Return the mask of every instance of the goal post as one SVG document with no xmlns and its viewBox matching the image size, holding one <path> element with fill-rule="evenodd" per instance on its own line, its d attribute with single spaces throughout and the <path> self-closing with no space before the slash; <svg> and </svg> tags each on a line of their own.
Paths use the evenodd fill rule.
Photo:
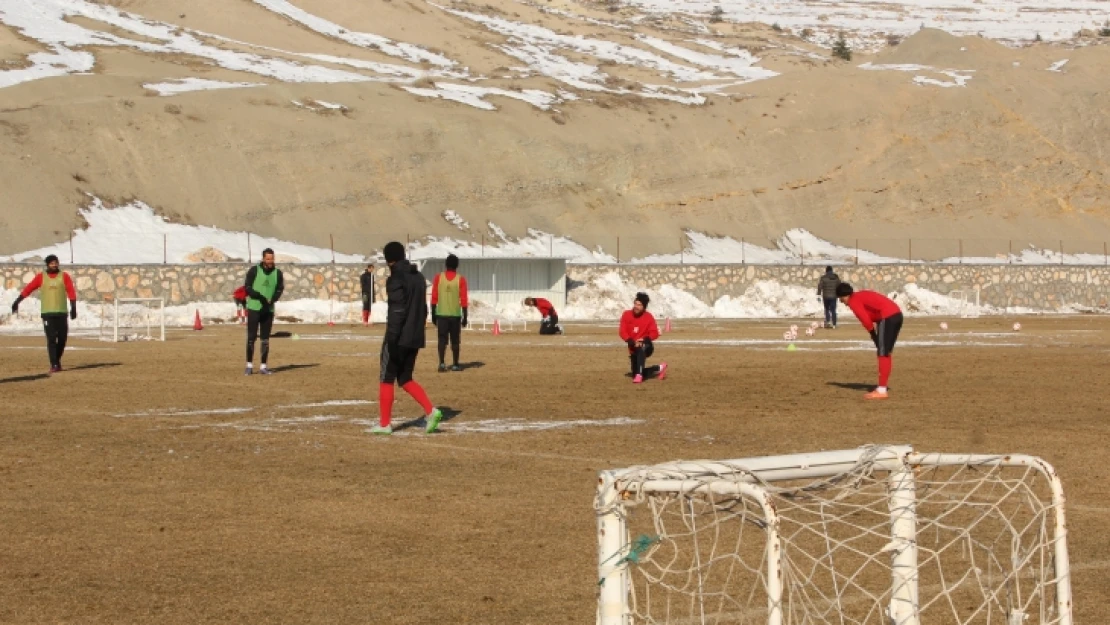
<svg viewBox="0 0 1110 625">
<path fill-rule="evenodd" d="M 931 625 L 935 623 L 1002 625 L 1073 625 L 1063 488 L 1052 466 L 1032 456 L 919 453 L 907 446 L 871 446 L 859 449 L 723 461 L 680 462 L 600 472 L 596 504 L 598 540 L 598 625 L 630 625 L 634 623 L 734 623 L 768 625 Z"/>
<path fill-rule="evenodd" d="M 101 339 L 106 340 L 107 329 L 111 329 L 110 340 L 116 342 L 138 338 L 149 340 L 165 341 L 165 303 L 163 298 L 114 298 L 110 309 L 112 318 L 109 323 L 102 305 L 101 318 Z M 146 334 L 127 333 L 128 328 L 142 329 Z"/>
</svg>

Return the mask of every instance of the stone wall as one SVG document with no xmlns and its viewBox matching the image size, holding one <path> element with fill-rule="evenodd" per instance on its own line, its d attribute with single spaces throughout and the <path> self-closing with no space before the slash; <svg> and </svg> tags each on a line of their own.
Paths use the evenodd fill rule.
<svg viewBox="0 0 1110 625">
<path fill-rule="evenodd" d="M 980 286 L 981 303 L 999 307 L 1016 306 L 1053 310 L 1066 305 L 1105 309 L 1110 299 L 1110 268 L 1102 266 L 939 265 L 905 264 L 836 267 L 840 277 L 858 287 L 890 292 L 912 282 L 939 294 Z M 110 297 L 164 297 L 168 305 L 205 301 L 229 301 L 235 288 L 241 284 L 248 266 L 240 262 L 184 265 L 80 266 L 63 267 L 74 277 L 82 301 L 102 301 Z M 709 265 L 691 264 L 683 265 L 568 265 L 568 289 L 583 288 L 595 276 L 617 270 L 625 281 L 652 291 L 667 283 L 688 292 L 709 304 L 726 295 L 739 297 L 756 281 L 765 280 L 814 288 L 824 266 Z M 326 264 L 291 264 L 282 266 L 286 285 L 284 299 L 326 299 L 333 293 L 338 301 L 354 301 L 360 296 L 359 278 L 364 265 Z M 6 289 L 19 289 L 41 270 L 41 265 L 0 264 L 0 276 Z M 386 266 L 375 267 L 376 300 L 383 301 Z"/>
<path fill-rule="evenodd" d="M 74 279 L 79 299 L 83 301 L 101 301 L 113 297 L 162 297 L 170 305 L 198 302 L 230 302 L 233 291 L 242 284 L 249 265 L 242 263 L 212 263 L 214 264 L 162 265 L 63 266 Z M 354 301 L 360 297 L 360 277 L 365 265 L 323 264 L 281 265 L 285 283 L 284 299 L 328 299 L 331 293 L 340 301 Z M 0 279 L 6 289 L 18 289 L 31 280 L 42 265 L 0 264 Z M 375 267 L 376 300 L 383 300 L 386 267 Z"/>
<path fill-rule="evenodd" d="M 1093 308 L 1106 308 L 1110 299 L 1110 267 L 1101 266 L 1039 265 L 946 265 L 901 264 L 881 265 L 839 266 L 834 268 L 842 280 L 852 283 L 857 288 L 873 289 L 884 293 L 897 290 L 910 283 L 940 294 L 979 287 L 981 304 L 999 307 L 1015 306 L 1054 310 L 1066 305 Z M 739 297 L 756 281 L 765 280 L 816 289 L 817 281 L 824 271 L 824 266 L 714 265 L 572 265 L 567 268 L 571 288 L 588 283 L 594 276 L 617 270 L 626 282 L 652 291 L 667 283 L 686 291 L 709 305 L 725 295 Z"/>
</svg>

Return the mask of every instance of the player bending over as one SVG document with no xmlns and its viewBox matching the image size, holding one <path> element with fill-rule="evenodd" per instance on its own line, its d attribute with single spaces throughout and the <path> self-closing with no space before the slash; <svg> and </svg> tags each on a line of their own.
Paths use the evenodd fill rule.
<svg viewBox="0 0 1110 625">
<path fill-rule="evenodd" d="M 661 380 L 665 378 L 667 367 L 665 362 L 649 367 L 645 367 L 647 358 L 651 357 L 654 351 L 654 342 L 661 335 L 653 315 L 646 310 L 651 298 L 646 293 L 640 292 L 636 294 L 632 309 L 624 311 L 620 321 L 619 336 L 627 343 L 634 385 L 642 383 L 644 377 L 655 375 Z"/>
<path fill-rule="evenodd" d="M 840 283 L 835 290 L 840 302 L 849 307 L 869 333 L 877 349 L 879 378 L 879 385 L 875 390 L 865 395 L 865 399 L 874 400 L 888 398 L 887 386 L 892 367 L 892 353 L 903 322 L 902 312 L 895 302 L 881 294 L 870 290 L 855 291 L 849 283 Z"/>
<path fill-rule="evenodd" d="M 558 322 L 559 318 L 552 304 L 547 300 L 543 298 L 538 298 L 528 297 L 523 300 L 524 306 L 535 307 L 543 317 L 540 329 L 538 334 L 545 335 L 550 335 L 561 334 L 564 332 Z"/>
<path fill-rule="evenodd" d="M 233 292 L 233 300 L 236 306 L 236 319 L 237 323 L 242 324 L 246 323 L 247 319 L 247 291 L 245 286 L 241 285 Z"/>
<path fill-rule="evenodd" d="M 386 281 L 387 301 L 387 324 L 380 357 L 380 377 L 379 392 L 380 424 L 369 429 L 372 434 L 392 435 L 391 416 L 396 383 L 421 405 L 426 415 L 426 433 L 435 432 L 443 416 L 441 411 L 433 406 L 422 387 L 412 378 L 419 350 L 425 347 L 425 324 L 428 317 L 428 308 L 425 298 L 426 280 L 416 267 L 405 259 L 405 247 L 398 242 L 390 242 L 382 250 L 390 272 Z"/>
</svg>

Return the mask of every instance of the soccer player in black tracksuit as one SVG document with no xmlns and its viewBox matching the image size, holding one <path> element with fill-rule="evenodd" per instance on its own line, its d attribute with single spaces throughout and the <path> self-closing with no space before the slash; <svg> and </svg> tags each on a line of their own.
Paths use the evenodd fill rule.
<svg viewBox="0 0 1110 625">
<path fill-rule="evenodd" d="M 425 347 L 425 326 L 428 316 L 428 307 L 425 299 L 427 283 L 420 271 L 405 259 L 405 247 L 398 242 L 389 242 L 382 251 L 390 271 L 386 284 L 388 312 L 386 329 L 380 356 L 380 378 L 379 393 L 380 423 L 369 430 L 373 434 L 392 435 L 391 416 L 395 390 L 394 384 L 399 385 L 423 407 L 426 417 L 426 433 L 435 432 L 443 416 L 439 409 L 434 407 L 421 386 L 412 379 L 419 350 Z"/>
<path fill-rule="evenodd" d="M 284 288 L 283 274 L 275 265 L 275 257 L 272 248 L 263 250 L 261 263 L 247 271 L 244 283 L 247 294 L 247 341 L 246 352 L 247 360 L 245 374 L 250 376 L 253 372 L 253 357 L 256 337 L 261 336 L 261 361 L 260 374 L 267 375 L 271 373 L 267 366 L 269 350 L 269 341 L 275 312 L 274 303 L 278 301 L 282 295 Z"/>
<path fill-rule="evenodd" d="M 368 265 L 365 271 L 360 277 L 362 309 L 362 319 L 363 325 L 369 325 L 371 310 L 374 299 L 374 265 Z"/>
</svg>

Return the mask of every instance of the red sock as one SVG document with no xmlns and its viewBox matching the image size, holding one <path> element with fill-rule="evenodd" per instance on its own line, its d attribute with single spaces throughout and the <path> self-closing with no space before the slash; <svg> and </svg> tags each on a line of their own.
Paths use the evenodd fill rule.
<svg viewBox="0 0 1110 625">
<path fill-rule="evenodd" d="M 363 311 L 362 314 L 362 320 L 364 324 L 368 323 L 370 312 L 368 311 Z"/>
<path fill-rule="evenodd" d="M 879 380 L 879 386 L 883 387 L 887 386 L 892 367 L 892 356 L 878 356 Z"/>
<path fill-rule="evenodd" d="M 380 424 L 383 427 L 388 427 L 391 423 L 391 413 L 394 400 L 394 385 L 391 383 L 380 383 L 379 390 Z"/>
<path fill-rule="evenodd" d="M 430 414 L 434 409 L 430 401 L 422 387 L 416 381 L 409 381 L 408 383 L 404 384 L 402 388 L 420 404 L 424 410 L 425 415 Z"/>
</svg>

